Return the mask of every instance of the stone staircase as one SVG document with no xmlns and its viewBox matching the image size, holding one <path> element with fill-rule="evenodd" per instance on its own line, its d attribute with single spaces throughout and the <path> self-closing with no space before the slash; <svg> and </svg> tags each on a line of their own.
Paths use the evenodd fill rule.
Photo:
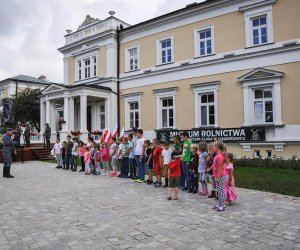
<svg viewBox="0 0 300 250">
<path fill-rule="evenodd" d="M 51 155 L 50 154 L 50 149 L 44 148 L 36 148 L 32 149 L 33 153 L 36 157 L 37 159 L 42 160 L 51 160 L 53 159 Z"/>
</svg>

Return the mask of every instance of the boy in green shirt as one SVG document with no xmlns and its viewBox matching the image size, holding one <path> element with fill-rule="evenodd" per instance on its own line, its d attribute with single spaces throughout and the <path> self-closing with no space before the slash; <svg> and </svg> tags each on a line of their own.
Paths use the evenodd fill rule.
<svg viewBox="0 0 300 250">
<path fill-rule="evenodd" d="M 190 189 L 190 185 L 189 170 L 189 164 L 191 157 L 191 147 L 192 143 L 190 139 L 189 140 L 189 135 L 187 131 L 184 131 L 182 134 L 183 139 L 184 143 L 183 141 L 182 161 L 183 175 L 185 179 L 185 184 L 183 190 L 187 191 L 188 190 Z"/>
</svg>

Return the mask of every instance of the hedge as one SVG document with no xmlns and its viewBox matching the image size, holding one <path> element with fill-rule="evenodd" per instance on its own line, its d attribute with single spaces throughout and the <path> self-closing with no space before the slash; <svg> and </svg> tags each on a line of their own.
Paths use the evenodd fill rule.
<svg viewBox="0 0 300 250">
<path fill-rule="evenodd" d="M 236 157 L 233 161 L 235 167 L 258 167 L 276 168 L 287 169 L 300 170 L 300 159 L 295 156 L 292 157 L 288 159 L 283 159 L 285 158 L 273 156 L 272 158 L 250 158 L 244 157 L 237 159 Z"/>
</svg>

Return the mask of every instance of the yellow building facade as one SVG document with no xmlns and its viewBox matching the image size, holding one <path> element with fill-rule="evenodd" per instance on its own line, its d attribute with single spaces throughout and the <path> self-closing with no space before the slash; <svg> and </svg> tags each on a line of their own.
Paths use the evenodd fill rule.
<svg viewBox="0 0 300 250">
<path fill-rule="evenodd" d="M 205 140 L 209 141 L 224 138 L 230 150 L 238 156 L 275 156 L 289 157 L 300 154 L 300 112 L 299 108 L 300 86 L 299 82 L 300 56 L 300 29 L 296 26 L 300 21 L 300 2 L 296 0 L 268 1 L 209 1 L 191 6 L 125 29 L 120 33 L 120 55 L 121 123 L 127 131 L 134 127 L 144 128 L 146 138 L 152 139 L 157 136 L 168 139 L 181 130 L 189 130 L 193 141 Z M 239 138 L 228 136 L 228 129 L 242 129 L 247 132 L 245 137 Z M 212 133 L 217 131 L 217 135 L 206 138 L 193 136 L 194 131 Z M 260 138 L 253 140 L 251 132 L 260 132 Z M 217 136 L 224 133 L 227 137 Z"/>
</svg>

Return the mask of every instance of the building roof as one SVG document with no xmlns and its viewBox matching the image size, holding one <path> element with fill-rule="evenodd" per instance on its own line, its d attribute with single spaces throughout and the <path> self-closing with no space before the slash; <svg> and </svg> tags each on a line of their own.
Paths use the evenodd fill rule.
<svg viewBox="0 0 300 250">
<path fill-rule="evenodd" d="M 196 2 L 186 5 L 186 7 L 176 10 L 160 16 L 144 21 L 128 27 L 124 28 L 121 32 L 125 32 L 133 29 L 142 27 L 145 25 L 150 24 L 154 22 L 159 21 L 172 16 L 183 13 L 191 9 L 196 9 L 200 7 L 205 7 L 215 3 L 223 2 L 225 0 L 206 0 L 203 2 L 198 3 Z"/>
<path fill-rule="evenodd" d="M 33 77 L 25 75 L 19 75 L 5 79 L 6 80 L 22 81 L 23 82 L 34 83 L 46 85 L 50 85 L 51 83 L 51 82 L 43 80 Z"/>
</svg>

